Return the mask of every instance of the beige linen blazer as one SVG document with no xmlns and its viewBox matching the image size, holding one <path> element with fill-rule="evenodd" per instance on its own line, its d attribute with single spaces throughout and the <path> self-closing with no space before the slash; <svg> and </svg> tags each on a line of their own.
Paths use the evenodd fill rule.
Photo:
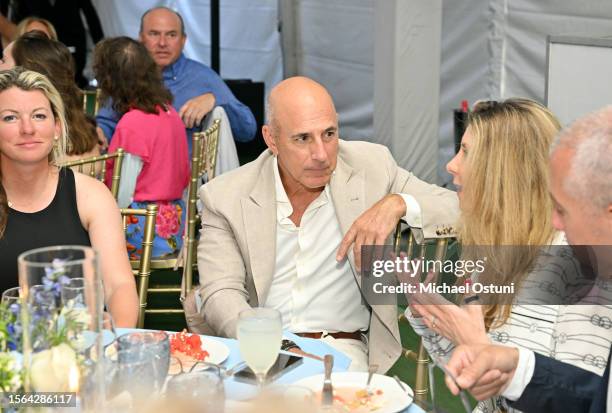
<svg viewBox="0 0 612 413">
<path fill-rule="evenodd" d="M 266 150 L 254 161 L 242 167 L 219 176 L 201 188 L 200 195 L 203 204 L 201 236 L 198 247 L 198 262 L 203 316 L 214 333 L 227 337 L 235 337 L 238 314 L 244 309 L 265 303 L 275 269 L 276 233 L 276 200 L 272 153 Z M 346 233 L 358 216 L 387 194 L 400 192 L 413 195 L 422 209 L 423 231 L 425 238 L 441 237 L 454 225 L 458 216 L 458 201 L 455 193 L 421 181 L 409 172 L 399 168 L 386 147 L 366 142 L 350 142 L 340 140 L 336 171 L 330 181 L 331 196 L 342 232 Z M 370 363 L 379 365 L 379 372 L 386 372 L 401 354 L 401 348 L 396 305 L 372 305 L 369 335 L 369 351 Z M 353 253 L 348 255 L 351 267 L 356 275 Z M 360 285 L 360 277 L 355 276 L 356 282 Z"/>
</svg>

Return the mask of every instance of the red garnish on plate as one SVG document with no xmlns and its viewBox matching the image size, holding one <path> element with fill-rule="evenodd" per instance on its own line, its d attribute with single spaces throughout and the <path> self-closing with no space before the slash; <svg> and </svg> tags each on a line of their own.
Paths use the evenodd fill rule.
<svg viewBox="0 0 612 413">
<path fill-rule="evenodd" d="M 194 358 L 195 360 L 203 361 L 210 355 L 207 351 L 202 349 L 202 343 L 199 335 L 187 333 L 184 329 L 182 332 L 170 335 L 170 347 L 171 353 L 179 352 Z"/>
</svg>

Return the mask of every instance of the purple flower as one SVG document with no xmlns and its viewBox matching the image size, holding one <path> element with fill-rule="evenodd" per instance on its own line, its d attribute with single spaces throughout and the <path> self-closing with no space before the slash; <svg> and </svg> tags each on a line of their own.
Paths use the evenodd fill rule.
<svg viewBox="0 0 612 413">
<path fill-rule="evenodd" d="M 13 315 L 13 316 L 17 316 L 20 312 L 20 304 L 18 303 L 14 303 L 9 306 L 9 309 Z"/>
<path fill-rule="evenodd" d="M 70 277 L 66 276 L 65 265 L 66 260 L 60 259 L 54 259 L 51 264 L 51 266 L 45 267 L 45 276 L 42 277 L 42 284 L 45 290 L 52 292 L 57 305 L 59 303 L 61 296 L 61 289 L 63 285 L 70 283 Z"/>
</svg>

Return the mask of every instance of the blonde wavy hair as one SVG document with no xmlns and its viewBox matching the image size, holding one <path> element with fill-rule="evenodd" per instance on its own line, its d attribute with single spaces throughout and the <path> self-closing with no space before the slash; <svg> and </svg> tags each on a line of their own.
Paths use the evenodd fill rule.
<svg viewBox="0 0 612 413">
<path fill-rule="evenodd" d="M 494 283 L 506 285 L 513 281 L 517 288 L 532 267 L 539 253 L 539 246 L 550 244 L 554 235 L 552 223 L 552 203 L 548 191 L 548 156 L 551 143 L 560 129 L 560 123 L 547 108 L 532 100 L 521 98 L 513 98 L 498 102 L 477 102 L 468 118 L 468 130 L 473 138 L 466 160 L 467 164 L 465 181 L 470 183 L 463 190 L 464 206 L 459 231 L 459 237 L 463 246 L 477 246 L 479 254 L 487 256 L 487 273 L 484 277 L 494 277 Z M 504 323 L 509 316 L 512 297 L 507 297 L 508 301 L 488 306 L 485 311 L 485 321 L 488 327 Z M 515 246 L 516 248 L 494 248 L 499 246 Z"/>
<path fill-rule="evenodd" d="M 20 37 L 26 33 L 27 26 L 32 23 L 37 22 L 45 26 L 50 36 L 48 37 L 52 40 L 58 40 L 57 33 L 52 23 L 45 19 L 38 17 L 34 16 L 30 16 L 25 18 L 18 23 L 16 30 L 16 38 Z"/>
<path fill-rule="evenodd" d="M 24 91 L 41 91 L 46 97 L 50 104 L 51 110 L 55 119 L 60 125 L 60 134 L 54 145 L 54 149 L 49 155 L 49 162 L 54 165 L 66 156 L 66 141 L 68 133 L 63 102 L 59 93 L 47 77 L 37 72 L 27 70 L 18 66 L 6 71 L 0 71 L 0 93 L 14 87 L 18 88 Z M 2 184 L 0 175 L 0 238 L 2 238 L 7 223 L 8 211 L 8 202 L 5 190 Z"/>
</svg>

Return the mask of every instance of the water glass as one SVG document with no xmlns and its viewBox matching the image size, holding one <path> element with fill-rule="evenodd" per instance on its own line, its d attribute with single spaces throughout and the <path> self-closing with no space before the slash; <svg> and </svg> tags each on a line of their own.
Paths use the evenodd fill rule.
<svg viewBox="0 0 612 413">
<path fill-rule="evenodd" d="M 240 351 L 243 359 L 255 374 L 260 388 L 262 387 L 265 382 L 267 373 L 277 359 L 281 344 L 282 336 L 282 324 L 280 312 L 274 309 L 268 308 L 252 308 L 240 312 L 238 322 L 237 333 Z"/>
<path fill-rule="evenodd" d="M 132 348 L 127 350 L 119 350 L 116 355 L 116 364 L 117 368 L 116 375 L 117 383 L 120 389 L 125 390 L 131 393 L 134 400 L 141 401 L 153 394 L 153 396 L 159 394 L 165 381 L 166 375 L 163 371 L 159 372 L 160 365 L 156 360 L 156 355 L 148 351 L 142 351 L 136 348 Z"/>
<path fill-rule="evenodd" d="M 148 359 L 155 365 L 155 382 L 163 384 L 169 371 L 170 359 L 170 347 L 168 334 L 162 331 L 137 331 L 125 334 L 117 338 L 117 347 L 121 356 L 118 360 L 121 363 L 135 360 Z M 144 353 L 139 355 L 137 353 Z"/>
<path fill-rule="evenodd" d="M 225 401 L 224 387 L 222 375 L 219 366 L 208 364 L 202 369 L 173 376 L 168 382 L 166 390 L 166 398 L 172 399 L 181 400 L 199 408 L 205 412 L 217 412 L 222 413 Z"/>
</svg>

